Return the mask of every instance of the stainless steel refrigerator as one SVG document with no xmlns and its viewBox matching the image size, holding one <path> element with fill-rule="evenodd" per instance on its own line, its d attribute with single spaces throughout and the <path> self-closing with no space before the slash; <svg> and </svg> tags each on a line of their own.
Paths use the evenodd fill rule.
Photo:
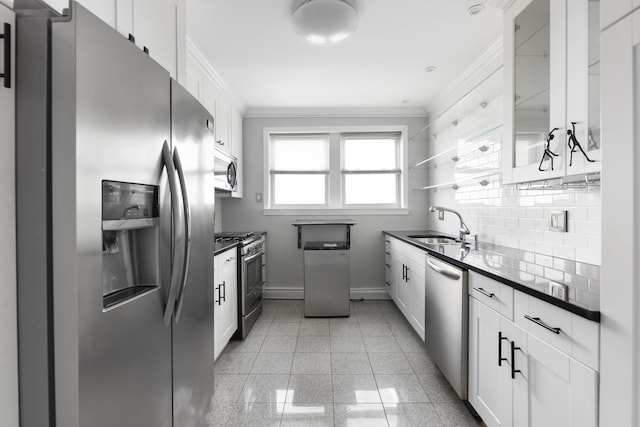
<svg viewBox="0 0 640 427">
<path fill-rule="evenodd" d="M 214 158 L 213 117 L 148 55 L 74 1 L 67 17 L 55 17 L 37 2 L 17 0 L 17 122 L 17 199 L 20 414 L 22 426 L 205 426 L 213 391 L 213 284 Z"/>
</svg>

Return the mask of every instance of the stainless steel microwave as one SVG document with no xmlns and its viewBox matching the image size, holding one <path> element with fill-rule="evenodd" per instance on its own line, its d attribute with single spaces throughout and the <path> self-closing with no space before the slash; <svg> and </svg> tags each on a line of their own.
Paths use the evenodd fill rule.
<svg viewBox="0 0 640 427">
<path fill-rule="evenodd" d="M 237 191 L 237 159 L 227 153 L 216 148 L 215 151 L 215 164 L 214 168 L 215 184 L 215 188 L 227 191 L 233 192 Z"/>
</svg>

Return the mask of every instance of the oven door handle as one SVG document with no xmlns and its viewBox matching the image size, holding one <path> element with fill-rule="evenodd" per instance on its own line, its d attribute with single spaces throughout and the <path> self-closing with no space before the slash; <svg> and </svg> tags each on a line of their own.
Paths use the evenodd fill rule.
<svg viewBox="0 0 640 427">
<path fill-rule="evenodd" d="M 245 264 L 261 256 L 262 256 L 263 252 L 259 252 L 257 253 L 252 255 L 248 257 L 245 256 L 244 258 L 244 262 Z"/>
</svg>

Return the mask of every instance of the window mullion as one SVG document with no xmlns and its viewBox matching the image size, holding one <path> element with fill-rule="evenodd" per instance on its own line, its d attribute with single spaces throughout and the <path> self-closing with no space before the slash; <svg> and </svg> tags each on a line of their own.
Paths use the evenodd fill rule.
<svg viewBox="0 0 640 427">
<path fill-rule="evenodd" d="M 341 207 L 342 188 L 341 181 L 341 160 L 340 133 L 330 133 L 330 149 L 329 153 L 330 159 L 330 167 L 329 178 L 328 193 L 329 209 L 337 209 Z"/>
</svg>

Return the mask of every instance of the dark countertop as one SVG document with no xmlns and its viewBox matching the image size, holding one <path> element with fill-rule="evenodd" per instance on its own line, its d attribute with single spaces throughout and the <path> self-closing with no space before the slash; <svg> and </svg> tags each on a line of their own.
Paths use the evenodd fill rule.
<svg viewBox="0 0 640 427">
<path fill-rule="evenodd" d="M 237 246 L 239 242 L 238 242 L 226 241 L 228 242 L 216 243 L 215 242 L 214 256 L 219 254 L 232 247 L 233 247 Z"/>
<path fill-rule="evenodd" d="M 383 233 L 401 240 L 426 251 L 438 258 L 464 269 L 472 270 L 533 296 L 593 321 L 600 321 L 599 303 L 600 299 L 600 270 L 599 266 L 508 247 L 479 242 L 477 249 L 472 246 L 469 251 L 463 250 L 459 244 L 426 244 L 407 236 L 414 235 L 447 235 L 436 231 L 417 230 L 419 231 L 384 231 Z M 564 301 L 549 294 L 547 289 L 549 281 L 565 284 L 568 288 L 568 300 Z"/>
</svg>

